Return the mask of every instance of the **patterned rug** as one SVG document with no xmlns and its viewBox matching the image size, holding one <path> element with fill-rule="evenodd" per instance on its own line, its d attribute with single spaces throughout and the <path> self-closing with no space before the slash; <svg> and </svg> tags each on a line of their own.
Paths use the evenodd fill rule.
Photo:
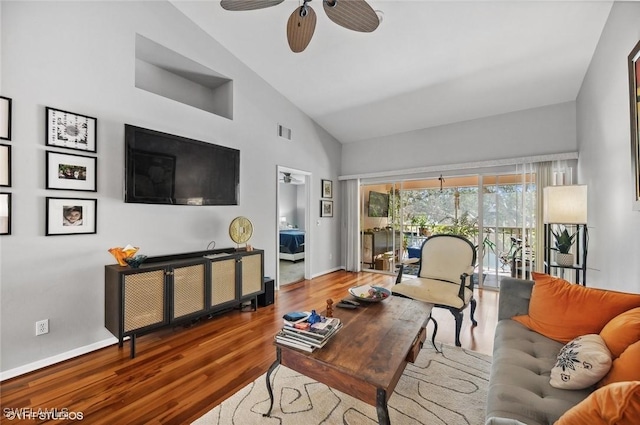
<svg viewBox="0 0 640 425">
<path fill-rule="evenodd" d="M 464 349 L 441 344 L 442 353 L 436 353 L 432 345 L 426 343 L 414 364 L 408 364 L 388 403 L 391 424 L 406 425 L 428 424 L 433 425 L 480 425 L 484 423 L 484 408 L 486 400 L 491 357 Z M 269 409 L 269 399 L 263 375 L 196 421 L 193 425 L 250 425 L 254 424 L 309 425 L 374 425 L 378 423 L 375 407 L 369 405 L 299 374 L 281 365 L 272 375 L 275 401 L 270 418 L 261 416 Z"/>
</svg>

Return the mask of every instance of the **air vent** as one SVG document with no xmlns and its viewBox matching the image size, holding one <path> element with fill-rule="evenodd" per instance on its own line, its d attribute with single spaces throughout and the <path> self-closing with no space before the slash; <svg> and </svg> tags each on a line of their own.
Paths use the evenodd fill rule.
<svg viewBox="0 0 640 425">
<path fill-rule="evenodd" d="M 292 140 L 292 138 L 291 129 L 290 129 L 279 124 L 278 125 L 278 136 L 288 140 Z"/>
</svg>

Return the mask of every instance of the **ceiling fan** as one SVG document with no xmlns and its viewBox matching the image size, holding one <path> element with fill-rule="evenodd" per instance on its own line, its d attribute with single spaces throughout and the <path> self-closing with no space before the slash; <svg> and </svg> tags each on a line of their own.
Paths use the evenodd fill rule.
<svg viewBox="0 0 640 425">
<path fill-rule="evenodd" d="M 322 0 L 324 10 L 331 21 L 347 29 L 362 32 L 373 32 L 378 26 L 380 22 L 378 15 L 365 0 Z M 287 26 L 287 38 L 291 50 L 296 53 L 303 52 L 310 42 L 314 32 L 316 23 L 316 14 L 309 4 L 310 0 L 302 0 L 303 4 L 295 9 L 289 18 Z M 280 4 L 285 0 L 221 0 L 221 7 L 229 11 L 238 11 L 262 9 Z"/>
<path fill-rule="evenodd" d="M 303 183 L 303 181 L 298 179 L 297 178 L 292 176 L 290 172 L 281 172 L 283 171 L 279 172 L 283 175 L 279 181 L 280 182 L 288 184 L 294 183 L 292 184 Z"/>
</svg>

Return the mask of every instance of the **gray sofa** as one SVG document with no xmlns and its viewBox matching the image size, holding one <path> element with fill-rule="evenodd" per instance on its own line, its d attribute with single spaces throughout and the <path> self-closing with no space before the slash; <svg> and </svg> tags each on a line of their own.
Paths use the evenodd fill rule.
<svg viewBox="0 0 640 425">
<path fill-rule="evenodd" d="M 549 383 L 551 370 L 555 364 L 558 353 L 564 344 L 552 340 L 532 331 L 510 318 L 516 315 L 527 314 L 534 281 L 508 278 L 501 281 L 499 303 L 498 324 L 496 329 L 486 411 L 486 425 L 551 425 L 565 412 L 588 396 L 594 389 L 578 390 L 564 390 L 551 387 Z"/>
</svg>

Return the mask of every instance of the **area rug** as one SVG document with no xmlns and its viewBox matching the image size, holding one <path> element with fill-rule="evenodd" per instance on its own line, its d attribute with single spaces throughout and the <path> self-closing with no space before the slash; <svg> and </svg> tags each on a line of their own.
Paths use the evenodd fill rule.
<svg viewBox="0 0 640 425">
<path fill-rule="evenodd" d="M 414 364 L 408 364 L 388 403 L 391 424 L 406 425 L 428 424 L 433 425 L 480 425 L 484 423 L 484 415 L 491 361 L 491 357 L 461 348 L 442 344 L 437 344 L 443 353 L 437 353 L 431 344 L 425 344 Z M 280 365 L 272 375 L 275 401 L 270 417 L 261 416 L 269 409 L 269 399 L 264 374 L 192 424 L 196 425 L 272 425 L 374 425 L 378 423 L 376 408 Z"/>
<path fill-rule="evenodd" d="M 280 284 L 284 285 L 297 282 L 304 279 L 305 267 L 305 261 L 300 261 L 294 262 L 283 260 L 279 260 L 279 268 Z"/>
</svg>

